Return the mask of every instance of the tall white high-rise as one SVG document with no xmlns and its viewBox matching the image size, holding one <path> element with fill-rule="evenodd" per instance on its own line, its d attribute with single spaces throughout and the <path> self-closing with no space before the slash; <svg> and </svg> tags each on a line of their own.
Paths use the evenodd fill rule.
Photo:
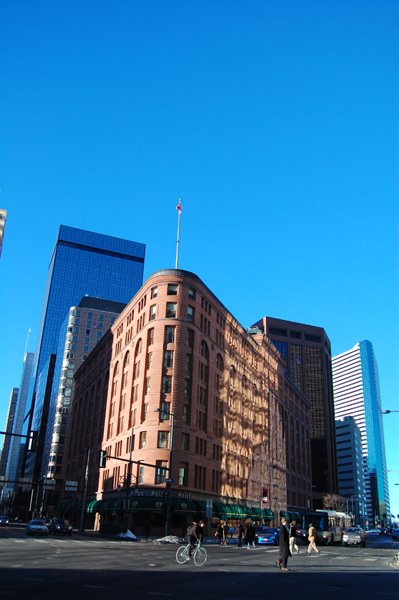
<svg viewBox="0 0 399 600">
<path fill-rule="evenodd" d="M 372 345 L 369 341 L 364 340 L 355 344 L 353 348 L 332 358 L 332 364 L 335 416 L 337 420 L 352 415 L 361 433 L 366 494 L 367 517 L 370 523 L 380 523 L 390 516 L 389 494 L 381 406 L 377 365 Z"/>
</svg>

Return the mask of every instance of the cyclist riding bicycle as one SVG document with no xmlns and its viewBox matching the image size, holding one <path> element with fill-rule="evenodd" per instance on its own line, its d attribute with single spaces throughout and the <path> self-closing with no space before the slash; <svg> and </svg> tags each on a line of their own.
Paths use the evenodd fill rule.
<svg viewBox="0 0 399 600">
<path fill-rule="evenodd" d="M 187 540 L 189 544 L 189 558 L 192 559 L 192 554 L 194 550 L 195 545 L 202 540 L 203 534 L 204 521 L 200 520 L 198 523 L 194 521 L 192 523 L 187 529 L 186 534 Z"/>
</svg>

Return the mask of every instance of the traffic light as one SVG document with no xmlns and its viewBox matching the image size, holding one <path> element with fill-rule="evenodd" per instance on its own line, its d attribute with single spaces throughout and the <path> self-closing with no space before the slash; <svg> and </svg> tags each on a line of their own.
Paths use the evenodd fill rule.
<svg viewBox="0 0 399 600">
<path fill-rule="evenodd" d="M 105 468 L 106 465 L 107 455 L 105 450 L 100 450 L 99 467 L 101 468 Z"/>
<path fill-rule="evenodd" d="M 37 448 L 38 431 L 30 431 L 28 438 L 28 451 L 31 452 L 35 452 Z"/>
</svg>

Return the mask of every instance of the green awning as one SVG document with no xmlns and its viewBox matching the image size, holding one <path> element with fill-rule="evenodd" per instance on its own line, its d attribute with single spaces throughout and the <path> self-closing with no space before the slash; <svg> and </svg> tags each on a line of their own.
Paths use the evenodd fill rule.
<svg viewBox="0 0 399 600">
<path fill-rule="evenodd" d="M 227 516 L 226 513 L 226 505 L 224 504 L 213 502 L 213 514 L 219 517 L 220 518 L 224 518 Z"/>
<path fill-rule="evenodd" d="M 245 508 L 240 506 L 241 505 L 235 505 L 231 504 L 233 505 L 227 505 L 225 506 L 226 512 L 226 516 L 230 518 L 235 518 L 237 519 L 244 518 L 246 514 L 246 512 Z"/>
<path fill-rule="evenodd" d="M 86 512 L 89 513 L 95 513 L 100 511 L 103 507 L 105 502 L 108 502 L 105 500 L 93 500 L 88 503 L 86 507 Z"/>
<path fill-rule="evenodd" d="M 288 511 L 290 523 L 291 521 L 295 521 L 297 525 L 298 524 L 302 523 L 302 517 L 300 513 L 298 512 Z"/>
<path fill-rule="evenodd" d="M 289 512 L 281 510 L 280 511 L 280 519 L 284 517 L 284 518 L 289 519 L 290 519 L 290 515 Z"/>
<path fill-rule="evenodd" d="M 261 513 L 263 518 L 270 519 L 274 519 L 274 512 L 269 509 L 262 509 L 262 513 Z"/>
</svg>

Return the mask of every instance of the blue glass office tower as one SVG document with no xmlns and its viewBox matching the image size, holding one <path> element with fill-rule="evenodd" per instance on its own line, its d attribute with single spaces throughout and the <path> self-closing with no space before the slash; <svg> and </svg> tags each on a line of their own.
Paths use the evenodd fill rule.
<svg viewBox="0 0 399 600">
<path fill-rule="evenodd" d="M 47 366 L 51 354 L 56 354 L 61 326 L 71 306 L 78 305 L 82 298 L 86 295 L 127 304 L 142 285 L 145 253 L 145 245 L 140 243 L 61 225 L 50 262 L 36 350 L 31 392 L 32 402 L 30 417 L 30 424 L 40 425 L 40 429 L 46 426 L 42 421 L 43 399 L 38 397 L 37 382 L 42 370 Z M 24 474 L 34 476 L 34 456 L 30 454 Z"/>
<path fill-rule="evenodd" d="M 368 524 L 384 523 L 387 515 L 389 519 L 390 508 L 388 482 L 379 386 L 377 365 L 372 344 L 366 340 L 362 340 L 351 349 L 332 358 L 332 366 L 335 413 L 336 419 L 341 419 L 347 416 L 353 416 L 361 432 L 363 461 L 366 489 L 366 500 Z"/>
</svg>

